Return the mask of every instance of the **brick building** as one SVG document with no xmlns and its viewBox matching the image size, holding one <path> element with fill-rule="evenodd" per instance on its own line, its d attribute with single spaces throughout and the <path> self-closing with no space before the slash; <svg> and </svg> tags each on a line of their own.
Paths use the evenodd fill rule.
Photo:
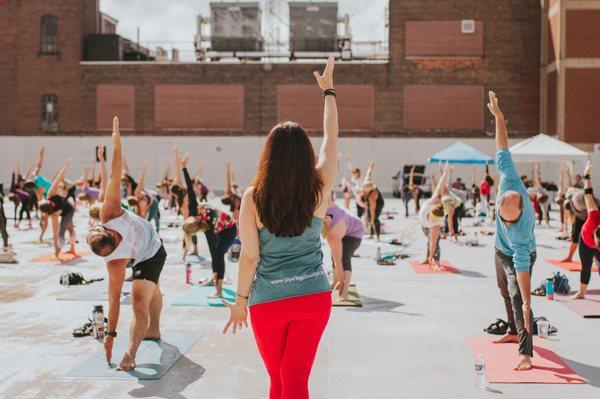
<svg viewBox="0 0 600 399">
<path fill-rule="evenodd" d="M 279 64 L 210 62 L 184 63 L 145 61 L 88 61 L 91 38 L 111 41 L 122 54 L 135 45 L 114 35 L 114 21 L 99 12 L 98 0 L 0 0 L 0 135 L 93 135 L 110 129 L 112 115 L 118 114 L 125 134 L 156 135 L 262 135 L 279 119 L 296 119 L 309 129 L 320 129 L 322 106 L 312 73 L 319 65 L 293 62 Z M 550 64 L 547 49 L 542 43 L 557 22 L 547 23 L 549 14 L 558 6 L 567 26 L 571 18 L 580 18 L 578 36 L 597 35 L 595 14 L 571 14 L 569 3 L 588 4 L 596 1 L 556 0 L 552 1 L 526 0 L 389 0 L 389 60 L 385 62 L 341 62 L 335 67 L 342 134 L 346 136 L 399 137 L 483 137 L 494 128 L 485 106 L 485 92 L 494 88 L 501 98 L 511 136 L 528 136 L 545 129 L 573 142 L 600 142 L 600 132 L 581 134 L 587 125 L 598 124 L 597 113 L 575 121 L 570 112 L 580 102 L 577 74 L 600 85 L 597 70 L 580 68 L 571 76 L 569 57 L 593 57 L 600 39 L 589 50 L 573 43 L 573 56 L 569 52 L 568 39 L 550 47 L 560 50 L 561 58 Z M 472 33 L 465 34 L 461 29 L 461 20 L 473 20 Z M 144 50 L 133 48 L 134 59 L 145 59 Z"/>
</svg>

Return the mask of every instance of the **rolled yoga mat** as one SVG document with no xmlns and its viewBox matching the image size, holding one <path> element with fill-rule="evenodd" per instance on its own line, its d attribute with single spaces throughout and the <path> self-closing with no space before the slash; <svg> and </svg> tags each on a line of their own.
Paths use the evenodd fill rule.
<svg viewBox="0 0 600 399">
<path fill-rule="evenodd" d="M 63 378 L 76 379 L 100 379 L 123 380 L 156 380 L 165 375 L 202 336 L 204 334 L 172 332 L 163 334 L 162 340 L 155 340 L 141 341 L 136 357 L 136 368 L 131 371 L 117 371 L 116 367 L 122 358 L 128 346 L 128 339 L 126 334 L 121 338 L 115 339 L 115 344 L 112 355 L 112 367 L 108 368 L 102 344 L 97 345 L 102 349 L 66 374 Z"/>
<path fill-rule="evenodd" d="M 182 295 L 177 298 L 172 302 L 172 306 L 226 306 L 222 303 L 221 298 L 207 298 L 215 292 L 215 286 L 209 286 L 193 285 Z M 234 302 L 236 297 L 236 292 L 234 287 L 230 285 L 223 285 L 223 295 L 225 300 L 232 302 Z"/>
<path fill-rule="evenodd" d="M 494 344 L 489 337 L 464 337 L 470 348 L 474 358 L 479 354 L 483 355 L 485 362 L 487 380 L 491 383 L 529 383 L 552 384 L 583 384 L 587 382 L 575 373 L 558 355 L 546 346 L 542 339 L 534 338 L 534 356 L 532 360 L 533 369 L 526 371 L 518 371 L 514 370 L 518 360 L 518 344 L 513 343 L 499 344 Z"/>
</svg>

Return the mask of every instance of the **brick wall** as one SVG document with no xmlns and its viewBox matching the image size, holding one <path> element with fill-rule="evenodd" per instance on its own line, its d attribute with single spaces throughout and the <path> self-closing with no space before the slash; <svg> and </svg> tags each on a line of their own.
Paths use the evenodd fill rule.
<svg viewBox="0 0 600 399">
<path fill-rule="evenodd" d="M 16 103 L 17 93 L 16 76 L 17 78 L 17 34 L 16 13 L 17 11 L 16 0 L 0 0 L 0 134 L 9 134 L 17 130 L 16 119 L 18 108 Z"/>
<path fill-rule="evenodd" d="M 493 131 L 492 118 L 484 111 L 483 128 L 455 128 L 463 125 L 452 123 L 445 129 L 426 130 L 405 128 L 403 94 L 405 85 L 439 85 L 480 86 L 485 91 L 494 88 L 501 99 L 511 135 L 528 135 L 537 133 L 539 122 L 539 0 L 390 0 L 390 62 L 386 64 L 340 63 L 336 68 L 336 84 L 351 87 L 355 85 L 368 86 L 372 97 L 366 105 L 349 98 L 348 107 L 368 107 L 373 109 L 346 125 L 342 122 L 342 134 L 350 136 L 405 136 L 482 137 L 486 131 Z M 59 95 L 59 135 L 98 134 L 98 85 L 132 85 L 134 89 L 133 125 L 136 134 L 160 135 L 165 133 L 156 123 L 156 85 L 243 85 L 243 128 L 224 130 L 210 125 L 180 133 L 191 135 L 260 135 L 268 131 L 278 120 L 278 87 L 285 85 L 315 85 L 312 71 L 322 66 L 305 64 L 279 64 L 266 68 L 258 64 L 103 64 L 80 64 L 83 34 L 93 30 L 95 0 L 57 0 L 50 2 L 40 0 L 16 1 L 12 0 L 0 7 L 0 29 L 5 29 L 6 14 L 17 11 L 19 52 L 17 58 L 18 90 L 12 98 L 17 104 L 11 113 L 20 115 L 18 123 L 4 117 L 0 122 L 0 133 L 40 134 L 40 96 L 45 92 L 53 92 Z M 462 19 L 477 20 L 483 40 L 483 55 L 478 57 L 470 52 L 467 58 L 443 58 L 421 54 L 417 60 L 404 57 L 406 21 L 450 21 L 455 25 Z M 38 56 L 39 38 L 39 17 L 47 13 L 59 15 L 60 57 Z M 0 83 L 0 93 L 16 92 L 4 78 Z M 0 45 L 15 47 L 9 34 L 0 36 Z M 8 104 L 7 94 L 0 94 L 0 105 Z M 356 90 L 349 89 L 347 96 L 356 96 Z M 367 118 L 372 118 L 371 124 L 359 122 Z M 340 92 L 340 104 L 347 100 Z M 11 75 L 10 68 L 0 73 Z"/>
</svg>

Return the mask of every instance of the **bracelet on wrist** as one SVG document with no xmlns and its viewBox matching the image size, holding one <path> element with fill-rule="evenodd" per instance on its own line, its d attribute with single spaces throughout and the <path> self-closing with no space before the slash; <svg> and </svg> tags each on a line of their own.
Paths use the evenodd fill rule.
<svg viewBox="0 0 600 399">
<path fill-rule="evenodd" d="M 589 174 L 585 174 L 583 178 L 587 180 L 591 180 L 591 175 Z"/>
<path fill-rule="evenodd" d="M 336 97 L 336 93 L 335 89 L 331 88 L 332 89 L 327 89 L 323 90 L 323 97 L 325 97 L 329 95 L 333 95 L 331 96 Z"/>
<path fill-rule="evenodd" d="M 249 296 L 245 296 L 238 293 L 235 293 L 238 295 L 236 296 L 247 300 L 249 299 Z"/>
</svg>

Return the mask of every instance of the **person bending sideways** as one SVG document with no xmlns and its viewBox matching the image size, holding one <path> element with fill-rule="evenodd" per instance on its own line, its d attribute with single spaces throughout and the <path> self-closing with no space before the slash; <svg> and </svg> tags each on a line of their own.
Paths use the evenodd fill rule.
<svg viewBox="0 0 600 399">
<path fill-rule="evenodd" d="M 581 235 L 578 246 L 580 259 L 582 264 L 582 268 L 580 276 L 580 287 L 577 293 L 573 295 L 573 299 L 584 299 L 590 280 L 594 258 L 600 263 L 600 212 L 597 205 L 596 199 L 594 198 L 590 173 L 591 173 L 591 164 L 588 160 L 584 173 L 584 197 L 588 215 L 587 219 L 581 229 Z"/>
<path fill-rule="evenodd" d="M 531 309 L 531 272 L 536 259 L 536 245 L 534 233 L 535 215 L 532 203 L 529 199 L 526 188 L 519 176 L 508 147 L 508 141 L 505 121 L 494 92 L 490 91 L 488 108 L 495 118 L 496 128 L 496 163 L 500 177 L 496 203 L 495 262 L 498 286 L 504 300 L 510 331 L 496 343 L 519 342 L 517 370 L 528 370 L 532 368 L 533 345 L 532 340 L 533 313 Z M 513 334 L 516 328 L 517 335 Z"/>
<path fill-rule="evenodd" d="M 121 144 L 118 119 L 115 117 L 113 121 L 113 155 L 111 167 L 111 174 L 100 213 L 100 220 L 102 224 L 91 229 L 88 234 L 87 241 L 92 251 L 97 255 L 106 258 L 108 274 L 108 329 L 104 344 L 107 362 L 111 363 L 114 340 L 117 335 L 116 330 L 119 318 L 121 292 L 125 277 L 125 269 L 130 266 L 133 271 L 133 282 L 131 294 L 131 302 L 133 313 L 133 318 L 130 329 L 130 340 L 128 348 L 117 368 L 119 370 L 134 370 L 136 353 L 142 339 L 160 339 L 161 335 L 159 325 L 162 306 L 162 296 L 159 285 L 159 279 L 167 254 L 157 234 L 149 222 L 133 213 L 121 208 L 120 180 L 122 172 L 122 161 Z"/>
<path fill-rule="evenodd" d="M 427 264 L 435 271 L 441 271 L 440 263 L 441 253 L 439 243 L 441 226 L 444 220 L 444 211 L 441 197 L 443 188 L 446 183 L 446 181 L 450 168 L 447 164 L 445 169 L 437 184 L 432 196 L 422 206 L 419 212 L 419 221 L 424 233 L 427 238 L 427 255 L 425 260 L 420 264 Z"/>
<path fill-rule="evenodd" d="M 323 226 L 323 235 L 327 240 L 330 247 L 332 256 L 334 273 L 333 277 L 332 288 L 339 290 L 341 300 L 346 300 L 348 296 L 348 290 L 351 282 L 352 272 L 352 257 L 361 244 L 364 233 L 364 227 L 362 221 L 357 217 L 350 215 L 336 204 L 332 194 L 327 210 Z"/>
<path fill-rule="evenodd" d="M 315 72 L 315 76 L 324 96 L 324 137 L 317 163 L 309 137 L 301 126 L 292 122 L 284 122 L 275 126 L 267 137 L 254 183 L 243 195 L 240 216 L 242 247 L 240 257 L 236 304 L 224 301 L 231 313 L 223 333 L 231 327 L 234 333 L 247 323 L 247 306 L 250 305 L 250 316 L 255 339 L 271 380 L 269 398 L 274 399 L 303 399 L 309 397 L 308 381 L 319 343 L 329 319 L 332 303 L 331 289 L 323 266 L 323 255 L 321 251 L 320 233 L 337 172 L 337 155 L 338 121 L 333 80 L 334 59 L 330 56 L 322 76 Z"/>
</svg>

